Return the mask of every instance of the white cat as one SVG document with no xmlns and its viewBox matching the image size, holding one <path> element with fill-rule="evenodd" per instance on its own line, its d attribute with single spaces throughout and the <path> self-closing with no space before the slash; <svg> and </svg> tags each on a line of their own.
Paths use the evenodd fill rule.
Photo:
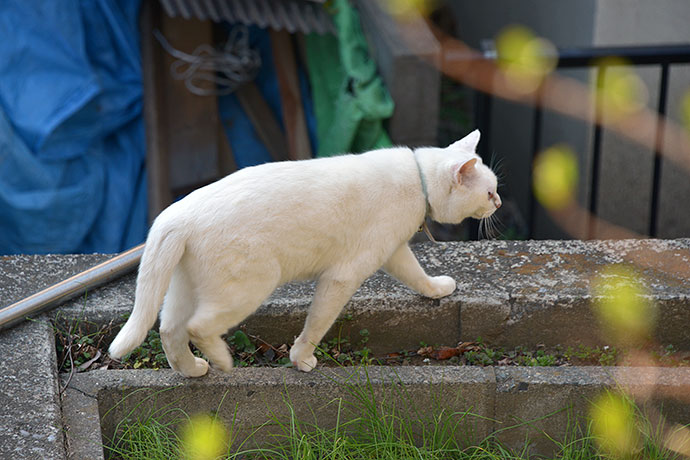
<svg viewBox="0 0 690 460">
<path fill-rule="evenodd" d="M 453 293 L 457 283 L 448 276 L 430 277 L 424 272 L 407 244 L 427 216 L 440 223 L 458 223 L 467 217 L 486 218 L 501 206 L 496 177 L 474 152 L 481 134 L 477 130 L 446 148 L 388 148 L 361 154 L 292 162 L 273 163 L 243 169 L 196 191 L 165 209 L 156 219 L 149 232 L 138 275 L 133 313 L 108 350 L 113 358 L 121 357 L 140 344 L 155 321 L 162 302 L 160 333 L 166 356 L 172 368 L 191 378 L 206 374 L 209 363 L 191 354 L 189 340 L 220 370 L 228 372 L 234 364 L 222 335 L 251 314 L 278 286 L 291 280 L 318 279 L 316 290 L 303 330 L 290 351 L 291 362 L 300 370 L 307 372 L 316 366 L 315 348 L 361 283 L 380 268 L 426 297 L 439 298 Z"/>
</svg>

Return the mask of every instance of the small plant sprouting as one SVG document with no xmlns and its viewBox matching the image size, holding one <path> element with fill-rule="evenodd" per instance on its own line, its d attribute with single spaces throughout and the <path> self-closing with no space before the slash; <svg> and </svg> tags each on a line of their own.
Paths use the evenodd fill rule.
<svg viewBox="0 0 690 460">
<path fill-rule="evenodd" d="M 159 369 L 169 367 L 165 354 L 163 350 L 159 332 L 155 330 L 150 330 L 144 342 L 123 358 L 123 362 L 131 365 L 134 369 L 143 368 Z"/>
<path fill-rule="evenodd" d="M 569 346 L 564 353 L 564 357 L 569 361 L 576 363 L 601 365 L 604 366 L 612 366 L 617 363 L 619 356 L 619 351 L 614 347 L 606 346 L 598 347 L 591 347 L 583 345 L 579 345 L 575 348 Z"/>
</svg>

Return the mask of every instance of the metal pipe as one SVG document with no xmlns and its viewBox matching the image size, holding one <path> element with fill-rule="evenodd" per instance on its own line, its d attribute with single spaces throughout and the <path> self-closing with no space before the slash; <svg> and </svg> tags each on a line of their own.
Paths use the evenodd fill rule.
<svg viewBox="0 0 690 460">
<path fill-rule="evenodd" d="M 0 309 L 0 330 L 6 329 L 22 321 L 29 316 L 45 311 L 59 305 L 64 302 L 79 296 L 88 290 L 95 288 L 135 270 L 139 263 L 144 249 L 143 243 L 120 254 L 113 258 L 60 282 L 17 302 Z"/>
</svg>

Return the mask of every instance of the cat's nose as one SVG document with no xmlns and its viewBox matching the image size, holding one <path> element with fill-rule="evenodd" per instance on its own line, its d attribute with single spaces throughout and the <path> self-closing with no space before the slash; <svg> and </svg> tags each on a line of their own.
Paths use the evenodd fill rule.
<svg viewBox="0 0 690 460">
<path fill-rule="evenodd" d="M 499 196 L 497 194 L 494 199 L 494 203 L 497 209 L 501 207 L 502 206 L 502 202 Z"/>
</svg>

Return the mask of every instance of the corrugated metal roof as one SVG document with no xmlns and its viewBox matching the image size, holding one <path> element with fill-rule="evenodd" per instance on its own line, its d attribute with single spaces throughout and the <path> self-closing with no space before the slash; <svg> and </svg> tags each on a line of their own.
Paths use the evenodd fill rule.
<svg viewBox="0 0 690 460">
<path fill-rule="evenodd" d="M 299 32 L 325 34 L 335 32 L 334 26 L 328 14 L 323 7 L 323 0 L 160 0 L 168 16 L 176 17 L 180 16 L 186 19 L 194 18 L 202 20 L 211 20 L 215 22 L 227 21 L 233 23 L 241 23 L 247 25 L 257 25 L 264 28 L 269 27 L 276 30 L 285 30 L 291 33 Z"/>
</svg>

